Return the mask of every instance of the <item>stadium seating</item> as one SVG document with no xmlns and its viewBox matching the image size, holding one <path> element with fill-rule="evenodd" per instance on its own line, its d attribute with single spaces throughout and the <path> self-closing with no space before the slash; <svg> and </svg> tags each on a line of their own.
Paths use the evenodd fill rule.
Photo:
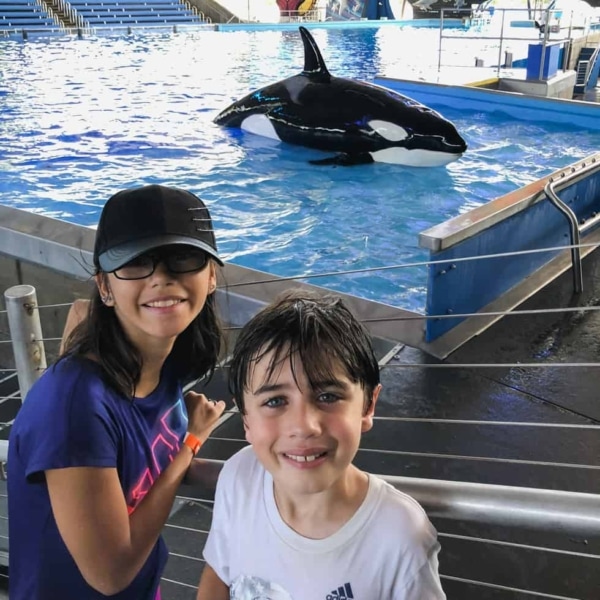
<svg viewBox="0 0 600 600">
<path fill-rule="evenodd" d="M 49 15 L 47 11 L 43 9 L 41 5 L 36 3 L 35 0 L 0 0 L 0 31 L 5 32 L 10 32 L 13 30 L 39 30 L 58 26 Z"/>
<path fill-rule="evenodd" d="M 201 24 L 206 22 L 202 14 L 190 5 L 178 0 L 72 0 L 61 3 L 67 10 L 71 23 L 61 23 L 60 12 L 51 13 L 35 0 L 0 0 L 0 35 L 14 32 L 64 30 L 64 26 L 70 27 L 75 23 L 76 27 L 91 30 L 103 27 L 134 26 L 165 26 Z"/>
<path fill-rule="evenodd" d="M 71 0 L 69 3 L 83 21 L 83 26 L 93 28 L 105 26 L 132 25 L 154 25 L 199 24 L 204 22 L 197 12 L 176 0 Z"/>
</svg>

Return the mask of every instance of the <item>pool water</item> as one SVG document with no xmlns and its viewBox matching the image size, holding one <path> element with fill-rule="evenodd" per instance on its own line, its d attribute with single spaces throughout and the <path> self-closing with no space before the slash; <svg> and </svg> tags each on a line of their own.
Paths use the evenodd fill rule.
<svg viewBox="0 0 600 600">
<path fill-rule="evenodd" d="M 442 109 L 470 145 L 464 157 L 446 167 L 424 169 L 378 164 L 350 167 L 316 167 L 307 162 L 323 154 L 215 126 L 211 120 L 222 108 L 251 90 L 300 71 L 304 62 L 300 35 L 294 31 L 200 31 L 175 34 L 154 34 L 76 39 L 70 37 L 24 43 L 10 40 L 0 43 L 0 200 L 3 204 L 94 227 L 106 198 L 119 189 L 155 181 L 187 188 L 201 195 L 212 209 L 221 252 L 227 260 L 267 272 L 288 276 L 370 268 L 426 260 L 426 254 L 417 246 L 419 232 L 595 152 L 600 144 L 600 132 L 514 120 L 505 114 Z M 332 74 L 372 80 L 375 75 L 393 76 L 399 63 L 422 70 L 424 57 L 435 62 L 436 31 L 388 26 L 377 29 L 314 30 L 314 34 Z M 425 267 L 413 268 L 315 279 L 317 284 L 419 312 L 425 307 Z M 418 41 L 427 50 L 420 54 L 414 50 Z"/>
</svg>

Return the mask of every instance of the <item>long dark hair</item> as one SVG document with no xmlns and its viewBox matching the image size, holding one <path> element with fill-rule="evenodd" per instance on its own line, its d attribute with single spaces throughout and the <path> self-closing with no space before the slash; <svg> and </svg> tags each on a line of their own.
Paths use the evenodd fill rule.
<svg viewBox="0 0 600 600">
<path fill-rule="evenodd" d="M 140 352 L 128 339 L 112 307 L 107 307 L 102 301 L 98 289 L 93 290 L 87 316 L 73 330 L 66 340 L 63 358 L 69 356 L 92 356 L 102 369 L 105 380 L 113 388 L 127 397 L 132 398 L 141 375 L 143 361 Z M 221 324 L 217 313 L 214 293 L 208 295 L 204 306 L 199 314 L 192 322 L 177 338 L 167 360 L 178 378 L 185 383 L 205 377 L 210 380 L 217 365 L 223 341 Z"/>
</svg>

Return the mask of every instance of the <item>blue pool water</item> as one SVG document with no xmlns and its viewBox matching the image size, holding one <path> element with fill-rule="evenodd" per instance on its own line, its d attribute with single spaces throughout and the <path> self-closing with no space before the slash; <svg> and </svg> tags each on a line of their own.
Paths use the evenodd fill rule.
<svg viewBox="0 0 600 600">
<path fill-rule="evenodd" d="M 311 166 L 308 161 L 321 153 L 219 128 L 211 120 L 222 108 L 249 91 L 302 69 L 303 59 L 300 37 L 295 31 L 214 32 L 202 31 L 176 34 L 149 34 L 125 37 L 69 38 L 33 42 L 5 41 L 0 44 L 0 203 L 94 227 L 105 199 L 120 188 L 151 182 L 161 182 L 188 188 L 202 196 L 212 209 L 221 251 L 232 262 L 284 276 L 367 268 L 425 260 L 426 256 L 416 243 L 421 231 L 596 151 L 600 145 L 600 133 L 549 124 L 516 121 L 505 115 L 444 108 L 440 111 L 454 122 L 470 146 L 466 156 L 444 168 L 422 169 L 379 164 L 345 168 Z M 332 74 L 371 79 L 376 75 L 394 76 L 399 63 L 422 69 L 424 59 L 434 64 L 436 31 L 387 26 L 379 29 L 314 30 Z M 425 299 L 425 270 L 421 267 L 315 280 L 317 284 L 421 312 Z"/>
</svg>

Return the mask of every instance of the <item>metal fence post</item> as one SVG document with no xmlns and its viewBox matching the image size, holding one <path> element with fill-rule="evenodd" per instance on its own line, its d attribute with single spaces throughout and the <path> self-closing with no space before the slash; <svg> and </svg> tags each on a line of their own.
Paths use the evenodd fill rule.
<svg viewBox="0 0 600 600">
<path fill-rule="evenodd" d="M 5 291 L 4 295 L 7 311 L 8 320 L 22 402 L 33 384 L 47 366 L 35 287 L 28 285 L 16 285 Z"/>
</svg>

